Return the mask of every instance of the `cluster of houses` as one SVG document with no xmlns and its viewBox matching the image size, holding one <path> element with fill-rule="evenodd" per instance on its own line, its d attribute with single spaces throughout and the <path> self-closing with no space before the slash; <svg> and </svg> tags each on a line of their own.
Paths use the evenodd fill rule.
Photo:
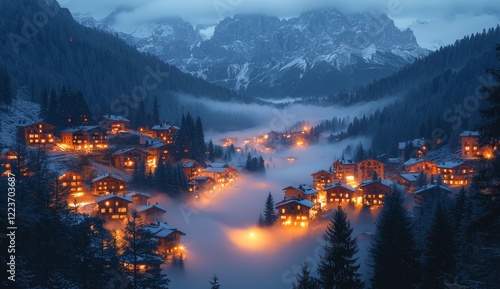
<svg viewBox="0 0 500 289">
<path fill-rule="evenodd" d="M 161 124 L 148 128 L 130 129 L 130 120 L 116 115 L 103 115 L 96 126 L 88 125 L 64 129 L 57 133 L 55 126 L 42 121 L 18 125 L 18 135 L 28 147 L 50 150 L 55 149 L 59 152 L 70 154 L 83 154 L 96 159 L 106 159 L 115 169 L 86 181 L 88 177 L 73 171 L 59 171 L 58 183 L 69 191 L 68 203 L 72 203 L 76 206 L 81 205 L 85 207 L 85 212 L 96 216 L 107 222 L 122 222 L 129 219 L 132 210 L 138 213 L 142 222 L 150 224 L 145 227 L 158 239 L 158 251 L 168 254 L 183 249 L 180 238 L 186 234 L 164 222 L 166 209 L 156 202 L 152 202 L 152 196 L 146 193 L 130 191 L 125 176 L 129 175 L 139 164 L 144 164 L 149 170 L 154 171 L 160 163 L 174 162 L 173 155 L 176 135 L 179 128 L 170 124 Z M 189 182 L 189 191 L 194 193 L 204 190 L 212 190 L 218 187 L 223 187 L 237 178 L 238 171 L 227 163 L 201 163 L 190 159 L 177 161 Z M 18 153 L 11 149 L 3 149 L 0 154 L 0 167 L 2 175 L 10 173 L 18 158 Z M 116 174 L 116 169 L 121 170 L 120 174 Z"/>
<path fill-rule="evenodd" d="M 343 204 L 355 204 L 369 206 L 383 205 L 383 200 L 386 194 L 392 191 L 394 187 L 413 196 L 416 204 L 423 204 L 428 197 L 435 192 L 438 185 L 440 192 L 449 195 L 455 190 L 470 185 L 472 178 L 477 170 L 477 164 L 476 159 L 489 159 L 493 157 L 497 149 L 480 145 L 478 132 L 467 131 L 460 134 L 461 147 L 461 157 L 460 161 L 434 162 L 424 158 L 426 148 L 423 139 L 412 140 L 412 145 L 417 155 L 401 164 L 401 158 L 389 157 L 384 157 L 379 160 L 367 159 L 356 163 L 350 160 L 337 160 L 333 162 L 330 171 L 321 170 L 312 174 L 313 180 L 313 186 L 304 185 L 284 187 L 284 199 L 275 205 L 278 212 L 278 221 L 285 226 L 296 226 L 307 227 L 309 222 L 319 211 Z M 433 183 L 429 184 L 430 178 L 441 184 Z"/>
</svg>

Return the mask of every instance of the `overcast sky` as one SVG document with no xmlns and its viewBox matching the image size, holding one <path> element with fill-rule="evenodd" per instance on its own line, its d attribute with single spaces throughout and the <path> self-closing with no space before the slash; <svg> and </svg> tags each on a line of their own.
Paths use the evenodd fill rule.
<svg viewBox="0 0 500 289">
<path fill-rule="evenodd" d="M 297 16 L 303 11 L 326 6 L 338 8 L 341 12 L 358 12 L 374 10 L 386 12 L 395 22 L 398 27 L 403 28 L 409 27 L 414 30 L 418 43 L 425 48 L 434 49 L 440 45 L 452 43 L 467 34 L 479 32 L 484 28 L 496 26 L 500 21 L 500 5 L 497 0 L 84 0 L 60 0 L 61 5 L 68 8 L 73 12 L 88 13 L 97 19 L 102 19 L 119 7 L 125 7 L 129 10 L 120 13 L 118 18 L 121 25 L 127 26 L 168 16 L 179 16 L 194 25 L 216 23 L 225 17 L 238 13 L 263 13 L 280 17 L 290 17 Z"/>
</svg>

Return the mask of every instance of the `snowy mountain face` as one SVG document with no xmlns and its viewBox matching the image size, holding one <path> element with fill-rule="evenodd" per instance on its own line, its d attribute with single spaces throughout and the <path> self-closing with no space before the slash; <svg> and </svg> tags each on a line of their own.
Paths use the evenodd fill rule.
<svg viewBox="0 0 500 289">
<path fill-rule="evenodd" d="M 361 84 L 386 76 L 418 58 L 427 55 L 428 51 L 418 46 L 412 31 L 408 29 L 404 31 L 399 30 L 386 15 L 365 13 L 345 15 L 334 9 L 324 9 L 305 13 L 292 19 L 280 19 L 276 17 L 257 15 L 236 15 L 231 18 L 226 18 L 216 25 L 196 27 L 180 19 L 169 19 L 144 24 L 125 31 L 119 31 L 114 27 L 111 15 L 99 22 L 93 21 L 87 17 L 75 16 L 83 25 L 116 32 L 131 45 L 135 45 L 138 50 L 155 54 L 165 61 L 178 67 L 182 70 L 212 82 L 241 92 L 259 97 L 308 96 L 320 96 Z"/>
</svg>

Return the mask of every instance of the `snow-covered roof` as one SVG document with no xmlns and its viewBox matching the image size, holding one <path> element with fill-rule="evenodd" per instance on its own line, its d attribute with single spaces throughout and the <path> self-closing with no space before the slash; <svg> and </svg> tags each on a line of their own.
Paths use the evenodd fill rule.
<svg viewBox="0 0 500 289">
<path fill-rule="evenodd" d="M 131 203 L 133 202 L 131 198 L 127 196 L 118 195 L 114 194 L 108 194 L 101 197 L 99 197 L 96 201 L 96 203 L 99 203 L 110 199 L 117 198 Z"/>
<path fill-rule="evenodd" d="M 314 175 L 322 173 L 324 174 L 324 173 L 328 174 L 333 175 L 333 173 L 326 171 L 322 169 L 322 170 L 316 172 L 310 175 Z"/>
<path fill-rule="evenodd" d="M 147 230 L 152 233 L 155 237 L 160 238 L 164 238 L 172 234 L 172 233 L 177 232 L 181 234 L 182 235 L 187 235 L 181 231 L 177 230 L 177 228 L 174 228 L 163 222 L 159 222 L 155 223 L 149 224 L 143 227 L 143 229 Z"/>
<path fill-rule="evenodd" d="M 36 122 L 20 124 L 16 125 L 19 127 L 26 127 L 38 124 L 43 124 L 48 126 L 51 127 L 55 128 L 55 125 L 53 125 L 43 121 L 38 121 Z"/>
<path fill-rule="evenodd" d="M 359 186 L 360 188 L 377 182 L 387 187 L 391 188 L 395 185 L 397 189 L 402 189 L 402 187 L 398 184 L 392 181 L 387 180 L 383 179 L 379 179 L 377 180 L 364 180 Z"/>
<path fill-rule="evenodd" d="M 424 159 L 420 158 L 411 158 L 402 165 L 409 166 L 414 165 L 422 162 L 425 161 Z"/>
<path fill-rule="evenodd" d="M 227 168 L 220 168 L 208 167 L 203 170 L 203 172 L 216 173 L 223 173 L 227 171 L 229 169 Z"/>
<path fill-rule="evenodd" d="M 433 190 L 439 186 L 439 189 L 447 191 L 448 193 L 452 193 L 452 191 L 447 187 L 443 185 L 430 184 L 420 188 L 420 189 L 414 191 L 413 194 L 417 195 L 428 191 Z"/>
<path fill-rule="evenodd" d="M 8 148 L 5 148 L 0 151 L 0 155 L 3 155 L 8 153 L 11 152 L 15 154 L 17 154 L 17 152 L 13 150 Z"/>
<path fill-rule="evenodd" d="M 343 165 L 355 165 L 355 163 L 351 160 L 338 160 L 335 162 L 333 163 L 339 163 Z"/>
<path fill-rule="evenodd" d="M 337 187 L 341 187 L 350 191 L 354 192 L 357 191 L 353 188 L 349 186 L 343 184 L 339 182 L 338 183 L 334 183 L 328 184 L 324 187 L 324 190 L 328 190 L 328 189 Z"/>
<path fill-rule="evenodd" d="M 87 131 L 89 131 L 100 128 L 97 126 L 78 126 L 80 127 L 68 128 L 60 132 L 62 133 L 66 133 L 64 132 L 72 133 L 76 132 L 80 130 Z"/>
<path fill-rule="evenodd" d="M 297 203 L 306 207 L 311 208 L 314 206 L 314 203 L 310 201 L 293 197 L 289 197 L 280 202 L 279 201 L 276 205 L 276 207 L 280 207 L 287 204 L 293 203 Z"/>
<path fill-rule="evenodd" d="M 133 150 L 136 150 L 148 155 L 149 155 L 149 152 L 146 151 L 142 149 L 138 148 L 122 148 L 124 149 L 120 149 L 114 152 L 113 155 L 120 155 Z"/>
<path fill-rule="evenodd" d="M 411 141 L 403 142 L 399 142 L 399 146 L 398 146 L 400 150 L 404 150 L 405 149 L 407 144 L 411 143 L 413 146 L 414 147 L 423 147 L 425 144 L 425 139 L 423 138 L 418 138 L 420 139 L 415 139 Z"/>
<path fill-rule="evenodd" d="M 164 123 L 164 124 L 159 125 L 155 125 L 150 129 L 153 130 L 167 130 L 171 128 L 174 128 L 176 130 L 180 129 L 179 127 L 169 124 Z"/>
<path fill-rule="evenodd" d="M 291 189 L 295 189 L 301 191 L 305 194 L 308 195 L 317 194 L 318 192 L 318 191 L 314 189 L 307 185 L 303 184 L 302 184 L 298 186 L 289 186 L 283 189 L 284 190 Z"/>
<path fill-rule="evenodd" d="M 113 175 L 108 173 L 103 175 L 102 175 L 95 178 L 91 181 L 93 183 L 99 181 L 108 177 L 109 177 L 120 180 L 126 182 L 124 179 L 119 176 L 115 175 Z"/>
<path fill-rule="evenodd" d="M 229 166 L 229 164 L 228 163 L 220 162 L 212 162 L 208 164 L 209 167 L 218 168 L 228 168 Z"/>
<path fill-rule="evenodd" d="M 162 205 L 154 204 L 146 204 L 148 205 L 144 205 L 137 208 L 137 212 L 141 213 L 142 212 L 152 209 L 157 209 L 161 211 L 166 212 L 166 209 L 161 206 Z"/>
<path fill-rule="evenodd" d="M 121 116 L 117 115 L 111 115 L 107 114 L 109 115 L 105 115 L 101 117 L 112 121 L 120 121 L 129 122 L 131 121 Z"/>
<path fill-rule="evenodd" d="M 463 164 L 465 163 L 463 162 L 448 161 L 446 162 L 440 163 L 438 164 L 438 168 L 444 168 L 451 169 Z"/>
<path fill-rule="evenodd" d="M 131 198 L 138 195 L 140 196 L 144 196 L 148 198 L 152 198 L 153 197 L 149 194 L 141 192 L 132 192 L 125 195 Z"/>
<path fill-rule="evenodd" d="M 160 141 L 158 141 L 154 143 L 150 146 L 148 147 L 150 148 L 157 149 L 168 144 L 165 143 Z"/>
<path fill-rule="evenodd" d="M 480 136 L 479 132 L 477 131 L 463 131 L 460 135 L 460 137 L 464 137 L 471 136 L 477 137 Z"/>
<path fill-rule="evenodd" d="M 400 174 L 401 177 L 408 181 L 413 182 L 418 180 L 419 176 L 420 173 L 409 173 L 405 174 Z"/>
</svg>

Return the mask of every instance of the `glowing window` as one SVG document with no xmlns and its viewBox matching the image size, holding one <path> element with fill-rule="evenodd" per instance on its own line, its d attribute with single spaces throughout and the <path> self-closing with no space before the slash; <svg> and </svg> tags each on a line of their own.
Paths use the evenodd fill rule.
<svg viewBox="0 0 500 289">
<path fill-rule="evenodd" d="M 109 201 L 106 201 L 105 204 L 107 206 L 111 205 L 110 204 Z"/>
<path fill-rule="evenodd" d="M 124 208 L 118 208 L 118 212 L 121 213 L 126 213 L 127 212 L 127 208 L 123 207 Z"/>
</svg>

